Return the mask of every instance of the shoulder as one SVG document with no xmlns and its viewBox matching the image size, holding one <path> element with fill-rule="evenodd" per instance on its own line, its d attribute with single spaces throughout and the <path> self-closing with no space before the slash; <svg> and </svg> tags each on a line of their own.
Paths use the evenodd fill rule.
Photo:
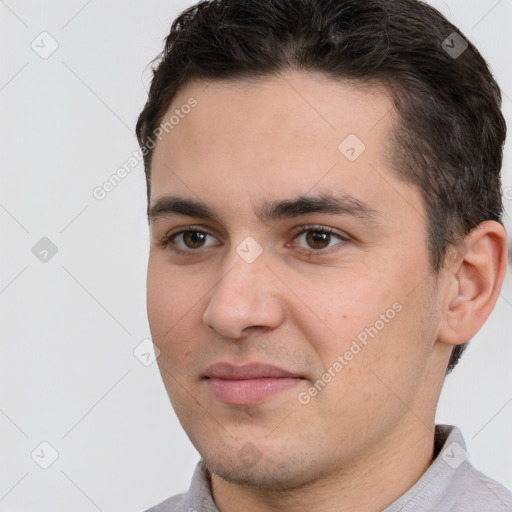
<svg viewBox="0 0 512 512">
<path fill-rule="evenodd" d="M 185 494 L 179 494 L 169 498 L 144 512 L 187 512 L 184 507 L 185 507 Z"/>
<path fill-rule="evenodd" d="M 506 487 L 492 479 L 474 467 L 469 460 L 465 442 L 461 432 L 457 427 L 449 425 L 436 425 L 434 445 L 434 459 L 431 465 L 419 480 L 411 488 L 389 507 L 384 512 L 512 512 L 512 494 Z"/>
<path fill-rule="evenodd" d="M 438 434 L 438 442 L 441 441 L 442 445 L 439 455 L 434 464 L 439 469 L 443 479 L 448 482 L 445 493 L 451 503 L 450 512 L 512 512 L 512 493 L 505 486 L 486 475 L 472 465 L 469 459 L 463 435 L 457 427 L 445 425 L 438 425 L 435 430 Z"/>
<path fill-rule="evenodd" d="M 467 476 L 465 480 L 464 492 L 461 492 L 453 508 L 453 512 L 471 512 L 484 510 L 487 512 L 512 512 L 512 492 L 500 483 L 490 478 L 475 468 L 472 464 L 467 463 Z"/>
</svg>

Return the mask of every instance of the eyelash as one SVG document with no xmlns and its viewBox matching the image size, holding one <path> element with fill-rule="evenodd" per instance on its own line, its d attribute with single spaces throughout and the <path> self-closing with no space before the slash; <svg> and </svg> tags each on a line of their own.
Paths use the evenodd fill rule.
<svg viewBox="0 0 512 512">
<path fill-rule="evenodd" d="M 172 239 L 182 234 L 190 232 L 213 236 L 202 229 L 191 226 L 186 227 L 166 235 L 158 242 L 161 247 L 167 247 L 171 252 L 179 254 L 189 255 L 193 253 L 198 253 L 205 248 L 193 249 L 189 249 L 185 250 L 177 247 L 173 244 Z M 307 225 L 300 228 L 294 235 L 294 239 L 303 234 L 309 232 L 314 232 L 325 233 L 329 235 L 334 235 L 344 242 L 348 242 L 350 239 L 346 236 L 341 235 L 331 228 L 325 226 L 311 225 Z M 318 250 L 299 248 L 301 252 L 311 255 L 313 254 L 317 255 L 328 254 L 332 251 L 333 247 Z"/>
</svg>

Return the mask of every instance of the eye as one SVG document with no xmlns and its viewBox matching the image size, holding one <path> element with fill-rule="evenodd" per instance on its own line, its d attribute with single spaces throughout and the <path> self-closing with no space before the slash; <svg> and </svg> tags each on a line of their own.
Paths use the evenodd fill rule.
<svg viewBox="0 0 512 512">
<path fill-rule="evenodd" d="M 191 252 L 212 245 L 218 245 L 220 244 L 213 243 L 207 244 L 206 242 L 209 237 L 215 240 L 213 236 L 206 232 L 192 227 L 188 227 L 179 231 L 171 233 L 165 236 L 160 242 L 163 247 L 167 246 L 171 251 L 181 253 Z"/>
<path fill-rule="evenodd" d="M 207 232 L 192 226 L 189 226 L 180 230 L 169 233 L 159 242 L 162 247 L 167 247 L 171 252 L 184 254 L 197 252 L 201 249 L 222 244 L 214 242 L 217 239 Z M 349 241 L 348 237 L 336 232 L 331 228 L 323 226 L 304 226 L 295 234 L 294 239 L 301 241 L 307 245 L 297 246 L 309 253 L 321 253 L 332 247 Z M 210 238 L 214 241 L 208 244 L 208 238 Z M 336 243 L 336 239 L 342 241 Z"/>
<path fill-rule="evenodd" d="M 308 245 L 302 248 L 314 250 L 309 252 L 319 252 L 323 250 L 340 244 L 329 244 L 333 241 L 333 237 L 345 242 L 349 241 L 348 237 L 335 233 L 333 229 L 323 226 L 304 226 L 297 234 L 294 239 L 302 240 Z"/>
</svg>

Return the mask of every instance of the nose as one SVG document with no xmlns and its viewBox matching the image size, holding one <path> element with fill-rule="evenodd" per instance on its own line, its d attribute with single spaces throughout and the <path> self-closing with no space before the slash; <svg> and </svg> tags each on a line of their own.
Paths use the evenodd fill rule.
<svg viewBox="0 0 512 512">
<path fill-rule="evenodd" d="M 268 267 L 264 253 L 260 255 L 256 261 L 248 263 L 234 251 L 223 267 L 223 272 L 214 288 L 203 316 L 204 323 L 220 335 L 227 338 L 236 339 L 243 337 L 245 332 L 253 328 L 273 329 L 279 326 L 283 321 L 285 315 L 279 293 L 279 281 Z"/>
</svg>

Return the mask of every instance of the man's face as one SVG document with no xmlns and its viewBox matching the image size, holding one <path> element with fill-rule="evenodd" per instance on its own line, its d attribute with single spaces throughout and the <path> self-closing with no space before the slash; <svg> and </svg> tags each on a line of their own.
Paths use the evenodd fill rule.
<svg viewBox="0 0 512 512">
<path fill-rule="evenodd" d="M 204 83 L 190 82 L 180 89 L 163 121 L 179 110 L 179 120 L 157 145 L 153 156 L 150 204 L 153 211 L 148 278 L 148 315 L 154 344 L 161 350 L 158 363 L 165 385 L 180 422 L 212 472 L 230 481 L 277 488 L 290 488 L 347 466 L 373 453 L 381 456 L 407 432 L 423 429 L 432 420 L 448 352 L 435 343 L 440 296 L 432 292 L 426 233 L 426 216 L 419 191 L 393 176 L 384 150 L 396 115 L 383 88 L 363 91 L 348 83 L 337 83 L 319 75 L 295 74 L 260 82 Z M 292 202 L 299 198 L 329 196 L 341 205 L 339 211 L 307 211 L 307 203 L 274 209 L 273 217 L 259 215 L 281 201 Z M 219 218 L 172 213 L 166 195 L 206 204 Z M 198 103 L 192 108 L 183 108 L 192 96 Z M 172 241 L 166 246 L 160 243 L 167 235 Z M 275 370 L 251 364 L 273 365 Z"/>
</svg>

